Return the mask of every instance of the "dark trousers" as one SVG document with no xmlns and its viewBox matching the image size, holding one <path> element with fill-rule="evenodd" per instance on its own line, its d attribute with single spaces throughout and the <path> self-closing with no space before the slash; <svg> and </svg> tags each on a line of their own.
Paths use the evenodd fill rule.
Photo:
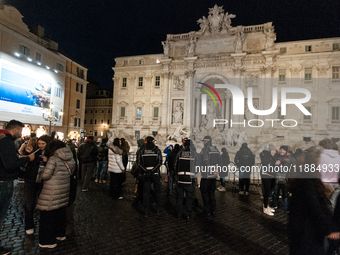
<svg viewBox="0 0 340 255">
<path fill-rule="evenodd" d="M 176 187 L 177 193 L 177 212 L 179 216 L 182 212 L 182 209 L 184 197 L 184 192 L 186 195 L 186 209 L 187 213 L 191 214 L 193 210 L 192 207 L 193 207 L 194 195 L 194 185 L 190 185 L 178 183 Z"/>
<path fill-rule="evenodd" d="M 73 204 L 67 206 L 66 209 L 66 235 L 70 235 L 74 230 L 74 211 L 75 203 L 71 203 Z"/>
<path fill-rule="evenodd" d="M 239 190 L 242 191 L 250 192 L 249 191 L 250 181 L 250 177 L 248 178 L 243 177 L 239 179 Z M 245 186 L 245 190 L 244 191 L 244 186 Z"/>
<path fill-rule="evenodd" d="M 216 204 L 215 193 L 214 193 L 216 189 L 216 179 L 201 179 L 200 188 L 204 205 L 203 210 L 204 208 L 205 213 L 209 213 L 207 214 L 214 213 L 216 210 Z"/>
<path fill-rule="evenodd" d="M 276 207 L 278 203 L 278 201 L 280 194 L 280 189 L 282 192 L 282 203 L 285 211 L 286 210 L 288 209 L 288 193 L 286 185 L 286 183 L 277 183 L 274 189 L 273 198 L 273 207 Z"/>
<path fill-rule="evenodd" d="M 268 205 L 269 198 L 274 188 L 275 184 L 275 178 L 262 178 L 263 190 L 263 204 L 266 209 Z"/>
<path fill-rule="evenodd" d="M 13 194 L 13 181 L 0 181 L 0 229 L 7 215 L 7 211 L 10 204 L 11 199 Z"/>
<path fill-rule="evenodd" d="M 95 169 L 96 169 L 96 162 L 91 162 L 87 163 L 82 163 L 81 166 L 82 167 L 81 169 L 83 181 L 83 184 L 82 189 L 88 189 L 92 176 L 93 177 Z"/>
<path fill-rule="evenodd" d="M 118 198 L 121 196 L 122 184 L 124 180 L 124 174 L 122 173 L 116 173 L 110 172 L 110 197 L 114 198 Z"/>
<path fill-rule="evenodd" d="M 40 214 L 39 237 L 39 243 L 43 245 L 51 245 L 56 243 L 56 237 L 64 237 L 65 235 L 66 223 L 66 207 L 65 207 L 50 211 L 41 211 Z"/>
<path fill-rule="evenodd" d="M 41 191 L 42 185 L 41 183 L 37 183 L 34 181 L 25 179 L 24 188 L 24 195 L 25 203 L 24 207 L 25 211 L 25 230 L 32 229 L 34 228 L 34 212 L 37 201 L 38 196 Z"/>
<path fill-rule="evenodd" d="M 159 174 L 152 174 L 152 175 L 144 180 L 143 193 L 143 202 L 144 212 L 147 213 L 149 209 L 150 192 L 151 188 L 151 183 L 153 184 L 155 195 L 156 200 L 157 210 L 160 210 L 162 205 L 161 204 L 161 187 L 160 178 Z"/>
</svg>

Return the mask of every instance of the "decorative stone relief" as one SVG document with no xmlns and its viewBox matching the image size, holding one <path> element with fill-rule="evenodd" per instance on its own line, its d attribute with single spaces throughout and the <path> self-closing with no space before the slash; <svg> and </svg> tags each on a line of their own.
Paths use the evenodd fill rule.
<svg viewBox="0 0 340 255">
<path fill-rule="evenodd" d="M 194 78 L 195 74 L 196 71 L 194 70 L 187 70 L 189 71 L 185 71 L 185 77 L 188 78 Z"/>
<path fill-rule="evenodd" d="M 243 50 L 243 43 L 245 39 L 245 35 L 242 31 L 237 33 L 236 32 L 236 37 L 234 43 L 235 52 L 242 52 Z"/>
<path fill-rule="evenodd" d="M 224 13 L 224 11 L 223 6 L 219 6 L 215 5 L 213 8 L 209 8 L 209 15 L 207 19 L 205 16 L 196 21 L 199 24 L 200 28 L 199 32 L 203 34 L 226 32 L 230 31 L 232 29 L 231 22 L 231 18 L 235 18 L 237 16 L 233 14 L 229 14 L 228 12 Z"/>
<path fill-rule="evenodd" d="M 184 91 L 184 80 L 182 80 L 178 77 L 176 77 L 174 81 L 174 90 Z"/>
<path fill-rule="evenodd" d="M 235 75 L 239 74 L 242 75 L 246 70 L 246 68 L 242 67 L 236 67 L 232 69 L 234 74 Z"/>
<path fill-rule="evenodd" d="M 316 68 L 318 72 L 318 75 L 323 75 L 327 74 L 328 70 L 329 70 L 330 66 L 326 65 L 327 66 L 316 65 Z"/>
<path fill-rule="evenodd" d="M 271 77 L 274 77 L 275 71 L 276 73 L 277 67 L 274 65 L 266 65 L 262 67 L 260 68 L 262 69 L 260 69 L 263 74 L 267 74 L 265 73 L 269 72 L 271 73 Z"/>
<path fill-rule="evenodd" d="M 257 73 L 248 73 L 246 76 L 245 83 L 247 88 L 248 87 L 257 87 L 258 85 L 259 74 Z"/>
<path fill-rule="evenodd" d="M 270 28 L 268 28 L 264 30 L 264 34 L 265 34 L 266 38 L 265 47 L 264 45 L 265 50 L 274 50 L 274 43 L 276 39 L 276 34 L 274 32 L 274 28 L 272 27 Z"/>
</svg>

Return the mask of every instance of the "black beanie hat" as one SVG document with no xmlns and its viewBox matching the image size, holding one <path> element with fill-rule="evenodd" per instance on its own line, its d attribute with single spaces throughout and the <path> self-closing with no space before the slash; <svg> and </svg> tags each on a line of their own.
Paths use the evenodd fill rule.
<svg viewBox="0 0 340 255">
<path fill-rule="evenodd" d="M 288 146 L 284 145 L 283 145 L 279 148 L 285 150 L 287 153 L 288 151 Z"/>
</svg>

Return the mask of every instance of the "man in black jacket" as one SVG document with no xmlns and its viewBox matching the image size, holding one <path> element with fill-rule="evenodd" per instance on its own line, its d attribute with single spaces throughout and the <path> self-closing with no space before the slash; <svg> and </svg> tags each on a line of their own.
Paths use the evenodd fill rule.
<svg viewBox="0 0 340 255">
<path fill-rule="evenodd" d="M 0 130 L 0 229 L 4 219 L 5 219 L 8 207 L 10 203 L 11 198 L 13 194 L 13 180 L 17 179 L 20 171 L 20 167 L 22 167 L 27 163 L 34 160 L 34 154 L 19 157 L 17 151 L 16 151 L 14 142 L 17 138 L 21 137 L 22 129 L 24 126 L 20 121 L 12 120 L 6 125 L 5 130 Z M 9 254 L 10 250 L 0 247 L 1 254 Z"/>
<path fill-rule="evenodd" d="M 245 190 L 245 194 L 249 196 L 250 176 L 251 172 L 251 168 L 255 163 L 255 159 L 254 155 L 251 150 L 247 147 L 247 143 L 243 143 L 240 149 L 236 154 L 235 159 L 234 158 L 235 163 L 239 169 L 239 194 L 242 195 L 244 194 L 244 186 L 246 186 Z"/>
<path fill-rule="evenodd" d="M 148 217 L 149 203 L 151 183 L 153 183 L 155 193 L 157 209 L 157 215 L 159 215 L 161 210 L 161 194 L 160 171 L 160 167 L 162 164 L 162 156 L 161 152 L 158 147 L 154 143 L 154 138 L 149 135 L 146 139 L 146 143 L 138 150 L 137 155 L 137 164 L 143 176 L 144 181 L 143 188 L 143 197 L 144 217 Z"/>
<path fill-rule="evenodd" d="M 89 183 L 90 185 L 91 178 L 94 174 L 94 171 L 96 167 L 97 161 L 98 150 L 96 145 L 94 141 L 94 137 L 92 136 L 88 136 L 84 143 L 81 144 L 78 149 L 78 160 L 80 161 L 81 165 L 81 169 L 83 181 L 82 191 L 84 192 L 88 191 Z"/>
</svg>

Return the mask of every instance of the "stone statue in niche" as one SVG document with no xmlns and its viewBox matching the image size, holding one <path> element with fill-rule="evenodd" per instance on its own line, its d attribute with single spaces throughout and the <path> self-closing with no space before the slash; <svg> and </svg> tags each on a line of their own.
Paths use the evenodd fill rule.
<svg viewBox="0 0 340 255">
<path fill-rule="evenodd" d="M 173 115 L 173 123 L 178 123 L 183 124 L 183 114 L 184 110 L 182 106 L 182 103 L 180 102 L 178 102 L 176 107 L 175 107 L 174 111 L 172 115 Z"/>
<path fill-rule="evenodd" d="M 242 131 L 238 136 L 237 143 L 236 145 L 239 146 L 241 146 L 248 138 L 245 132 L 246 131 Z"/>
<path fill-rule="evenodd" d="M 207 114 L 202 116 L 202 121 L 200 125 L 200 127 L 205 129 L 207 130 L 214 129 L 213 123 L 214 125 L 214 119 L 217 119 L 216 108 L 212 102 L 208 102 L 207 109 Z"/>
<path fill-rule="evenodd" d="M 191 57 L 195 55 L 196 41 L 196 37 L 192 37 L 190 40 L 190 41 L 187 47 L 187 56 Z"/>
<path fill-rule="evenodd" d="M 203 34 L 207 32 L 209 32 L 209 20 L 204 16 L 198 20 L 197 21 L 197 22 L 200 26 L 200 30 L 198 31 L 203 33 L 201 34 Z"/>
<path fill-rule="evenodd" d="M 180 80 L 179 76 L 178 78 L 177 76 L 174 81 L 174 88 L 175 90 L 179 90 L 183 91 L 184 89 L 184 80 Z"/>
<path fill-rule="evenodd" d="M 274 48 L 274 42 L 276 39 L 276 34 L 274 32 L 274 28 L 270 27 L 272 28 L 265 29 L 264 32 L 264 33 L 266 37 L 265 48 L 264 46 L 265 50 L 273 50 Z"/>
<path fill-rule="evenodd" d="M 235 52 L 242 52 L 243 48 L 243 43 L 245 39 L 245 36 L 243 32 L 242 31 L 237 33 L 236 34 L 236 38 L 234 42 Z"/>
<path fill-rule="evenodd" d="M 169 57 L 170 49 L 170 42 L 168 41 L 164 41 L 162 42 L 164 53 L 164 57 Z"/>
</svg>

